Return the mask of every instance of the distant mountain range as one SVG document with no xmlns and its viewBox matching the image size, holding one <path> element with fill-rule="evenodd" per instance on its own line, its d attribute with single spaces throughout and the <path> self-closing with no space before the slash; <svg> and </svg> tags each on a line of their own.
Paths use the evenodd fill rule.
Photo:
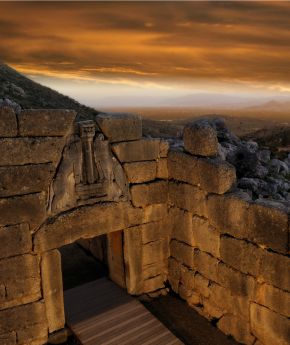
<svg viewBox="0 0 290 345">
<path fill-rule="evenodd" d="M 51 109 L 73 109 L 77 111 L 79 119 L 93 119 L 99 112 L 96 110 L 80 104 L 80 103 L 49 88 L 41 85 L 29 79 L 10 67 L 4 64 L 0 64 L 0 98 L 8 98 L 16 102 L 23 108 L 30 109 L 30 108 Z"/>
</svg>

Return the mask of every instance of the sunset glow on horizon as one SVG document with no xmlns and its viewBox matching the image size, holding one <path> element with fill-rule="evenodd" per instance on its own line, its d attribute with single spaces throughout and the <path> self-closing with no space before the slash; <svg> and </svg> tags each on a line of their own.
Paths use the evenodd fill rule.
<svg viewBox="0 0 290 345">
<path fill-rule="evenodd" d="M 177 97 L 193 93 L 222 93 L 234 95 L 290 97 L 290 2 L 272 2 L 0 2 L 0 12 L 1 60 L 34 80 L 71 96 L 84 103 L 93 106 L 110 101 L 117 106 L 120 102 L 120 98 L 132 97 L 137 103 L 156 102 L 165 97 Z"/>
</svg>

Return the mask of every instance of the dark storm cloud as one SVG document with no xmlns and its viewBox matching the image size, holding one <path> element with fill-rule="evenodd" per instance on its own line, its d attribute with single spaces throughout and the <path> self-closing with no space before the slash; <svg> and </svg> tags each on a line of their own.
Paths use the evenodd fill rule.
<svg viewBox="0 0 290 345">
<path fill-rule="evenodd" d="M 65 72 L 66 76 L 69 74 L 90 77 L 118 78 L 122 77 L 173 80 L 186 80 L 198 78 L 259 81 L 289 82 L 290 78 L 289 66 L 290 50 L 290 4 L 286 2 L 126 2 L 62 2 L 5 3 L 1 2 L 0 7 L 0 31 L 1 43 L 0 58 L 22 69 L 45 73 Z"/>
</svg>

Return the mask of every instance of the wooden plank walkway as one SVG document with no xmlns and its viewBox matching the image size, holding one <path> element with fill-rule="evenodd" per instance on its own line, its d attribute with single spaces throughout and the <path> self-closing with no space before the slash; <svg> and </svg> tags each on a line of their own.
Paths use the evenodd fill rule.
<svg viewBox="0 0 290 345">
<path fill-rule="evenodd" d="M 182 345 L 183 343 L 177 338 L 137 300 L 130 296 L 123 290 L 106 278 L 102 278 L 64 292 L 66 320 L 68 326 L 83 345 Z"/>
</svg>

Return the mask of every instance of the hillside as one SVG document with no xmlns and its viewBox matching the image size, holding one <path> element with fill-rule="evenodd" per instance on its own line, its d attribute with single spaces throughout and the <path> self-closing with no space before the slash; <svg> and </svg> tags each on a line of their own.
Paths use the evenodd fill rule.
<svg viewBox="0 0 290 345">
<path fill-rule="evenodd" d="M 80 104 L 74 100 L 67 96 L 65 96 L 47 87 L 41 85 L 29 79 L 10 67 L 4 64 L 0 64 L 0 98 L 8 98 L 16 102 L 24 109 L 36 108 L 47 109 L 73 109 L 77 111 L 78 115 L 78 119 L 93 119 L 99 112 L 93 109 Z"/>
</svg>

